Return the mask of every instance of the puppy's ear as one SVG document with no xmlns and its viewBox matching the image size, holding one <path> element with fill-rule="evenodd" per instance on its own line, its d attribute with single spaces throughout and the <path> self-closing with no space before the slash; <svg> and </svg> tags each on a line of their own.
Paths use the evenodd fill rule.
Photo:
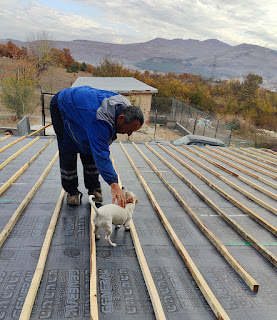
<svg viewBox="0 0 277 320">
<path fill-rule="evenodd" d="M 137 198 L 135 202 L 137 205 L 138 201 Z"/>
</svg>

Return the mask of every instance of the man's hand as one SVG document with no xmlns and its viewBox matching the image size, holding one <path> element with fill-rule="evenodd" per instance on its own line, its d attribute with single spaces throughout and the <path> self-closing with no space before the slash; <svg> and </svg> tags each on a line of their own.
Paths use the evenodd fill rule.
<svg viewBox="0 0 277 320">
<path fill-rule="evenodd" d="M 112 199 L 112 203 L 114 204 L 116 199 L 117 199 L 117 204 L 122 207 L 125 208 L 126 204 L 126 200 L 120 188 L 118 183 L 113 183 L 109 185 L 111 186 Z"/>
</svg>

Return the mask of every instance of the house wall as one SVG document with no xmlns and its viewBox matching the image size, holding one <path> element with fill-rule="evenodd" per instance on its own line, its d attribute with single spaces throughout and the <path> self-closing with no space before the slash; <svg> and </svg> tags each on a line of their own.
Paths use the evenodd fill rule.
<svg viewBox="0 0 277 320">
<path fill-rule="evenodd" d="M 143 127 L 145 126 L 149 126 L 150 116 L 151 103 L 152 99 L 152 94 L 128 94 L 130 95 L 125 94 L 124 96 L 131 102 L 131 104 L 139 106 L 142 109 L 144 116 L 145 121 Z"/>
</svg>

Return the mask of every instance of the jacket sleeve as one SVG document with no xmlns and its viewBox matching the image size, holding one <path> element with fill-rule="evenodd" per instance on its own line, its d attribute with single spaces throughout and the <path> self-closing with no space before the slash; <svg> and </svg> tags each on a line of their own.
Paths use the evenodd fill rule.
<svg viewBox="0 0 277 320">
<path fill-rule="evenodd" d="M 116 182 L 118 182 L 118 177 L 113 167 L 112 163 L 110 159 L 109 142 L 110 137 L 113 135 L 113 131 L 112 126 L 105 121 L 101 120 L 96 120 L 88 129 L 87 127 L 88 138 L 97 169 L 105 181 L 109 184 Z"/>
</svg>

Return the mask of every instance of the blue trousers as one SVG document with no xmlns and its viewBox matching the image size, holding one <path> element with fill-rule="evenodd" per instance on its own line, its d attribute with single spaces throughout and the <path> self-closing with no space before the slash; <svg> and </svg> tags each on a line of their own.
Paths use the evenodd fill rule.
<svg viewBox="0 0 277 320">
<path fill-rule="evenodd" d="M 50 103 L 50 109 L 54 130 L 57 136 L 59 155 L 60 169 L 62 186 L 66 192 L 72 194 L 76 194 L 78 191 L 77 159 L 77 153 L 72 152 L 64 150 L 63 145 L 64 126 L 63 122 L 58 105 L 58 92 L 52 99 Z M 92 154 L 81 154 L 80 152 L 80 157 L 83 167 L 84 182 L 86 189 L 91 190 L 96 188 L 100 188 L 99 173 L 96 167 L 93 156 Z"/>
</svg>

